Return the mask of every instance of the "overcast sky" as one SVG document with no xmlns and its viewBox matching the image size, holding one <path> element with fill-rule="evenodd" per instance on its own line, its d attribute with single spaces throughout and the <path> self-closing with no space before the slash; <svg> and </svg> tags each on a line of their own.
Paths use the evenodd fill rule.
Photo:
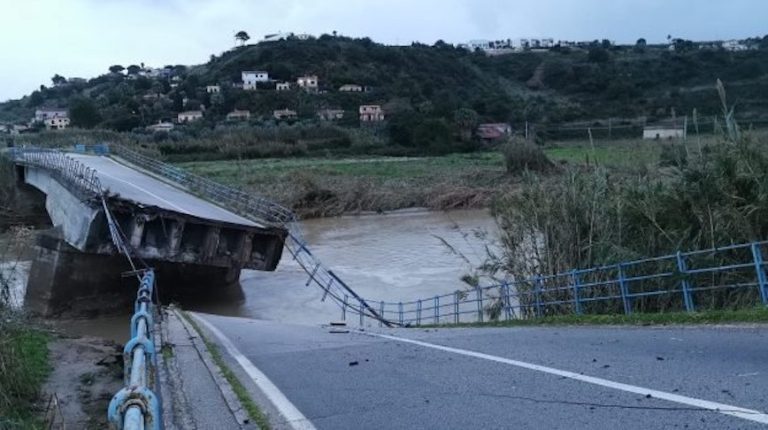
<svg viewBox="0 0 768 430">
<path fill-rule="evenodd" d="M 344 35 L 359 37 L 367 36 L 376 41 L 389 44 L 406 44 L 415 40 L 429 44 L 439 39 L 454 43 L 474 39 L 491 39 L 527 37 L 548 37 L 573 40 L 611 39 L 620 42 L 633 42 L 641 36 L 652 42 L 665 40 L 667 35 L 697 40 L 742 38 L 768 34 L 768 1 L 764 0 L 525 0 L 117 0 L 0 0 L 0 101 L 28 94 L 41 84 L 50 85 L 50 78 L 56 73 L 69 77 L 92 77 L 105 72 L 110 64 L 145 64 L 155 66 L 170 64 L 198 64 L 232 46 L 234 32 L 245 29 L 255 40 L 270 32 L 287 31 L 317 35 L 335 30 Z"/>
</svg>

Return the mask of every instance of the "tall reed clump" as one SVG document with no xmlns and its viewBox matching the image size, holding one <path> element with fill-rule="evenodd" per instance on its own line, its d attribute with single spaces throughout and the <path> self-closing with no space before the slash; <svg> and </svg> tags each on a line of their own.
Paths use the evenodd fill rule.
<svg viewBox="0 0 768 430">
<path fill-rule="evenodd" d="M 686 161 L 666 164 L 643 174 L 629 174 L 599 166 L 567 168 L 561 176 L 544 178 L 530 173 L 524 175 L 522 191 L 504 196 L 496 202 L 494 209 L 500 227 L 504 253 L 493 267 L 509 273 L 517 280 L 564 273 L 573 269 L 615 264 L 621 261 L 674 253 L 679 250 L 700 249 L 768 239 L 768 142 L 761 142 L 751 134 L 740 130 L 733 117 L 733 110 L 727 108 L 724 88 L 717 81 L 726 124 L 719 143 L 703 147 L 691 147 L 682 142 L 669 152 Z M 736 307 L 754 303 L 756 291 L 736 290 L 718 290 L 706 294 L 703 305 L 714 308 Z M 634 304 L 636 310 L 657 311 L 681 309 L 680 297 L 660 295 L 637 299 Z M 621 311 L 621 302 L 596 301 L 590 302 L 588 311 L 606 313 Z M 544 285 L 544 299 L 568 301 L 571 291 L 556 288 L 563 285 Z M 570 304 L 548 308 L 552 314 L 573 312 Z M 662 285 L 654 285 L 658 289 L 670 287 L 680 280 L 672 276 Z M 534 289 L 534 284 L 522 282 L 518 287 L 524 292 Z M 521 305 L 530 305 L 532 299 L 523 295 Z M 659 271 L 675 271 L 675 267 L 657 267 Z M 587 275 L 583 282 L 600 281 Z M 711 283 L 721 282 L 714 275 Z"/>
</svg>

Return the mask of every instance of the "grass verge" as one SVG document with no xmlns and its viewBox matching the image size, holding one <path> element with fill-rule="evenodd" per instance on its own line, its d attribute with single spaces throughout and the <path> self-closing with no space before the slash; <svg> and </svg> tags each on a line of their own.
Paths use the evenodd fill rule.
<svg viewBox="0 0 768 430">
<path fill-rule="evenodd" d="M 271 425 L 266 416 L 250 396 L 247 390 L 227 364 L 224 359 L 218 345 L 210 341 L 193 318 L 192 318 L 184 311 L 180 311 L 182 316 L 195 330 L 198 334 L 208 350 L 214 362 L 218 367 L 226 380 L 254 423 L 262 430 L 267 430 L 271 429 Z"/>
<path fill-rule="evenodd" d="M 768 323 L 768 308 L 760 307 L 751 309 L 733 310 L 717 310 L 700 312 L 650 313 L 637 313 L 629 315 L 618 314 L 614 315 L 570 315 L 554 316 L 522 320 L 494 321 L 479 323 L 466 323 L 422 326 L 418 328 L 441 327 L 445 328 L 454 327 L 509 327 L 559 325 L 634 325 L 638 326 L 661 325 L 711 324 L 734 323 Z"/>
<path fill-rule="evenodd" d="M 25 327 L 14 322 L 9 324 L 0 324 L 0 428 L 6 429 L 33 429 L 44 428 L 43 423 L 35 410 L 35 404 L 38 400 L 41 386 L 45 381 L 51 369 L 49 364 L 48 345 L 49 338 L 48 334 L 38 330 Z"/>
</svg>

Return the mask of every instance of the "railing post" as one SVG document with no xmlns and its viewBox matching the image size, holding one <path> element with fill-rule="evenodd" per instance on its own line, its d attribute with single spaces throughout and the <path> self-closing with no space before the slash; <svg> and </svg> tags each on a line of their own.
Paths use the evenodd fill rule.
<svg viewBox="0 0 768 430">
<path fill-rule="evenodd" d="M 574 305 L 574 310 L 577 315 L 582 315 L 582 307 L 579 292 L 580 288 L 580 284 L 579 271 L 574 269 L 571 274 L 572 280 L 572 286 Z"/>
<path fill-rule="evenodd" d="M 459 291 L 455 291 L 457 292 L 454 292 L 454 323 L 457 324 L 460 322 L 459 309 Z"/>
<path fill-rule="evenodd" d="M 399 322 L 401 326 L 404 324 L 404 318 L 403 307 L 403 303 L 399 301 L 398 306 L 399 318 Z"/>
<path fill-rule="evenodd" d="M 359 317 L 359 325 L 360 327 L 364 327 L 364 319 L 365 315 L 364 312 L 365 310 L 362 303 L 359 303 L 359 309 L 358 307 Z"/>
<path fill-rule="evenodd" d="M 681 276 L 681 285 L 685 307 L 687 312 L 693 312 L 695 309 L 691 292 L 691 288 L 690 283 L 687 278 L 687 268 L 682 254 L 679 250 L 676 255 L 677 261 L 678 270 Z"/>
<path fill-rule="evenodd" d="M 384 312 L 385 310 L 385 303 L 382 299 L 382 301 L 380 301 L 380 315 L 382 318 L 382 319 L 386 319 Z M 379 323 L 379 327 L 383 327 L 383 323 L 381 319 L 380 318 Z"/>
<path fill-rule="evenodd" d="M 542 281 L 540 276 L 536 276 L 534 289 L 535 303 L 536 316 L 540 318 L 542 316 L 541 289 L 542 291 L 541 285 Z"/>
<path fill-rule="evenodd" d="M 439 300 L 439 296 L 435 296 L 434 299 L 434 324 L 439 324 L 440 317 L 439 312 L 440 307 Z"/>
<path fill-rule="evenodd" d="M 484 319 L 483 316 L 483 303 L 482 290 L 479 286 L 477 287 L 476 288 L 476 298 L 477 306 L 478 318 L 478 322 L 482 323 Z"/>
<path fill-rule="evenodd" d="M 341 319 L 342 321 L 346 321 L 346 312 L 348 304 L 348 295 L 344 295 L 343 303 L 342 308 L 342 314 Z"/>
<path fill-rule="evenodd" d="M 421 325 L 422 311 L 422 301 L 420 298 L 417 302 L 416 317 L 416 325 L 419 326 Z"/>
<path fill-rule="evenodd" d="M 504 299 L 504 303 L 505 318 L 508 322 L 511 318 L 511 308 L 509 290 L 509 286 L 507 282 L 502 283 L 502 292 Z"/>
<path fill-rule="evenodd" d="M 766 276 L 765 271 L 763 266 L 764 264 L 760 247 L 759 243 L 753 243 L 751 246 L 753 257 L 756 273 L 761 301 L 763 305 L 768 305 L 768 291 L 766 285 Z"/>
<path fill-rule="evenodd" d="M 631 300 L 630 302 L 629 292 L 624 270 L 624 265 L 625 264 L 621 263 L 617 265 L 618 271 L 618 281 L 622 298 L 623 306 L 625 315 L 629 315 L 632 313 Z"/>
</svg>

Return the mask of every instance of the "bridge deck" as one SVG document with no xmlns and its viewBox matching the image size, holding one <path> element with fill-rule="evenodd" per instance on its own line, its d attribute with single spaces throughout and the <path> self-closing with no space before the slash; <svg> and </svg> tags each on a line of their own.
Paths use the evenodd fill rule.
<svg viewBox="0 0 768 430">
<path fill-rule="evenodd" d="M 253 227 L 265 227 L 200 198 L 199 198 L 166 183 L 154 177 L 131 168 L 107 157 L 71 153 L 70 156 L 87 166 L 96 170 L 103 188 L 123 199 L 145 206 L 154 206 L 162 209 L 213 221 Z"/>
</svg>

